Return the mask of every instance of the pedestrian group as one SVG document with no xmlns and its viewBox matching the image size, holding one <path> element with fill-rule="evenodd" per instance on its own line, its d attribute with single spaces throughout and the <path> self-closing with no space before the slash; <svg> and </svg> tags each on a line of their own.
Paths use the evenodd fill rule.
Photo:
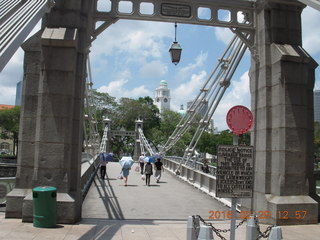
<svg viewBox="0 0 320 240">
<path fill-rule="evenodd" d="M 161 161 L 160 155 L 154 163 L 154 166 L 152 166 L 151 161 L 152 163 L 154 158 L 150 157 L 145 157 L 144 155 L 140 155 L 138 162 L 139 164 L 140 165 L 135 168 L 136 171 L 140 172 L 141 176 L 141 179 L 146 181 L 145 182 L 146 186 L 150 186 L 150 181 L 151 177 L 153 174 L 153 170 L 155 170 L 155 174 L 154 175 L 156 179 L 156 182 L 159 183 L 161 176 L 163 170 L 164 172 L 163 164 Z M 106 154 L 108 153 L 100 153 L 99 158 L 100 156 L 100 176 L 102 180 L 104 180 L 106 175 L 106 168 L 108 161 L 112 160 L 113 155 L 112 153 Z M 123 179 L 124 181 L 124 186 L 127 186 L 128 179 L 129 173 L 134 162 L 129 156 L 127 160 L 122 166 L 122 167 L 119 178 L 117 179 Z M 145 160 L 148 159 L 147 161 Z"/>
</svg>

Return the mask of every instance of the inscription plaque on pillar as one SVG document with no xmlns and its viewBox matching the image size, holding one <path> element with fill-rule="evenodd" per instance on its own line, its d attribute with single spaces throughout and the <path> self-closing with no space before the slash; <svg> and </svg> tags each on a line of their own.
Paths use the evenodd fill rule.
<svg viewBox="0 0 320 240">
<path fill-rule="evenodd" d="M 216 177 L 216 197 L 227 198 L 235 197 L 240 198 L 252 198 L 253 182 L 253 147 L 251 146 L 218 145 L 218 161 Z"/>
</svg>

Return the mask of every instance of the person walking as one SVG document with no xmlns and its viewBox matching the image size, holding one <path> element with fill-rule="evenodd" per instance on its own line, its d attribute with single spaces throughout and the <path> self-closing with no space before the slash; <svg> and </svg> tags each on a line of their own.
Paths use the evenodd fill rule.
<svg viewBox="0 0 320 240">
<path fill-rule="evenodd" d="M 122 175 L 124 180 L 125 186 L 127 186 L 129 171 L 132 169 L 128 168 L 122 168 Z"/>
<path fill-rule="evenodd" d="M 100 161 L 100 173 L 101 179 L 105 180 L 103 179 L 105 179 L 106 171 L 106 167 L 107 163 L 108 163 L 106 159 L 106 155 L 104 153 L 100 153 L 99 155 Z"/>
<path fill-rule="evenodd" d="M 158 158 L 154 165 L 155 165 L 155 172 L 156 182 L 159 183 L 161 176 L 162 171 L 164 171 L 163 164 L 164 163 L 162 163 L 160 158 Z"/>
<path fill-rule="evenodd" d="M 152 166 L 150 162 L 148 162 L 145 167 L 145 171 L 144 171 L 146 176 L 146 180 L 145 178 L 146 184 L 148 186 L 150 186 L 150 179 L 152 174 L 153 176 Z"/>
<path fill-rule="evenodd" d="M 139 158 L 140 170 L 141 176 L 143 174 L 144 170 L 144 163 L 145 165 L 144 159 L 145 157 L 143 153 Z"/>
</svg>

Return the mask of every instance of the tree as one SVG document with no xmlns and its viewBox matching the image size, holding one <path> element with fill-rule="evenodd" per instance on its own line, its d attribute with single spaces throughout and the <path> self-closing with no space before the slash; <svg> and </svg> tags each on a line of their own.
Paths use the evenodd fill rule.
<svg viewBox="0 0 320 240">
<path fill-rule="evenodd" d="M 144 97 L 137 100 L 128 98 L 122 98 L 120 99 L 118 115 L 118 127 L 123 127 L 127 130 L 135 130 L 135 120 L 139 119 L 143 120 L 144 132 L 147 137 L 149 131 L 153 128 L 160 125 L 159 111 L 157 107 L 153 104 L 153 100 L 149 97 Z"/>
<path fill-rule="evenodd" d="M 11 109 L 1 110 L 0 113 L 0 130 L 1 128 L 0 137 L 3 139 L 12 139 L 13 141 L 13 151 L 14 155 L 16 154 L 16 150 L 18 145 L 19 123 L 20 117 L 20 108 L 21 107 L 17 106 Z"/>
<path fill-rule="evenodd" d="M 199 152 L 204 152 L 209 153 L 215 155 L 217 154 L 217 149 L 218 145 L 232 145 L 233 143 L 233 133 L 229 130 L 225 130 L 223 131 L 222 131 L 218 134 L 213 134 L 205 132 L 200 139 L 197 148 L 201 151 Z M 239 145 L 250 145 L 250 133 L 246 133 L 239 136 L 239 142 L 238 140 Z"/>
<path fill-rule="evenodd" d="M 160 126 L 152 129 L 150 132 L 150 134 L 148 139 L 151 139 L 154 144 L 160 148 L 165 145 L 167 141 L 174 131 L 179 123 L 182 117 L 179 113 L 168 110 L 165 110 L 161 115 L 161 117 Z M 189 130 L 183 135 L 171 149 L 166 152 L 166 155 L 174 155 L 181 156 L 183 155 L 185 150 L 188 146 L 192 138 L 193 134 L 195 131 L 195 126 L 191 126 Z"/>
<path fill-rule="evenodd" d="M 103 131 L 103 125 L 102 120 L 104 116 L 108 117 L 111 121 L 111 129 L 115 130 L 123 128 L 128 131 L 135 131 L 135 121 L 139 119 L 143 120 L 143 131 L 147 138 L 149 130 L 160 125 L 159 112 L 157 107 L 153 104 L 153 100 L 149 97 L 139 98 L 140 99 L 122 98 L 120 99 L 119 103 L 116 103 L 113 97 L 111 97 L 107 94 L 96 92 L 94 96 L 96 104 L 95 104 L 98 108 L 96 114 L 96 118 L 100 127 L 99 128 L 102 135 Z M 134 149 L 134 139 L 126 137 L 113 137 L 111 141 L 112 148 L 114 153 L 120 153 L 121 150 L 125 153 L 131 153 Z"/>
<path fill-rule="evenodd" d="M 88 106 L 90 107 L 94 107 L 96 111 L 93 111 L 94 117 L 93 115 L 94 118 L 97 122 L 97 126 L 100 137 L 102 137 L 104 128 L 103 118 L 107 117 L 113 120 L 112 118 L 116 118 L 117 113 L 118 105 L 115 99 L 116 98 L 111 96 L 107 93 L 102 93 L 95 90 L 92 90 L 92 99 L 91 99 L 93 106 Z M 89 110 L 87 106 L 87 104 L 85 104 L 85 106 L 84 110 L 85 114 L 88 114 Z M 87 133 L 89 132 L 89 129 L 86 129 Z"/>
<path fill-rule="evenodd" d="M 157 126 L 151 129 L 148 133 L 148 140 L 150 139 L 154 144 L 155 146 L 159 147 L 164 146 L 166 142 L 173 132 L 179 122 L 181 118 L 181 116 L 177 113 L 169 110 L 165 110 L 161 115 L 160 122 L 159 126 Z"/>
</svg>

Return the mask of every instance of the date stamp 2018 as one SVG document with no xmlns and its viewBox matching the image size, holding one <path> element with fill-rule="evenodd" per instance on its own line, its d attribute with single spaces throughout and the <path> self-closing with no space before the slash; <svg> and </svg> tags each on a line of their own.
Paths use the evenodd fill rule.
<svg viewBox="0 0 320 240">
<path fill-rule="evenodd" d="M 218 220 L 227 219 L 232 219 L 233 217 L 232 211 L 216 211 L 210 210 L 209 213 L 210 214 L 209 219 L 214 219 Z M 249 219 L 252 213 L 251 211 L 240 211 L 240 213 L 237 213 L 235 217 L 237 218 L 235 219 Z M 268 211 L 259 211 L 255 213 L 257 215 L 258 219 L 266 219 L 270 218 L 270 212 Z"/>
<path fill-rule="evenodd" d="M 284 210 L 282 211 L 277 211 L 277 218 L 286 220 L 287 219 L 303 219 L 307 216 L 307 212 L 306 210 L 302 210 L 290 211 Z M 235 217 L 237 219 L 249 219 L 253 213 L 256 215 L 258 219 L 268 219 L 272 216 L 271 215 L 270 211 L 258 211 L 254 212 L 248 211 L 241 211 L 237 213 Z M 217 220 L 232 219 L 233 217 L 232 211 L 216 211 L 210 210 L 209 213 L 209 219 L 212 220 Z"/>
</svg>

